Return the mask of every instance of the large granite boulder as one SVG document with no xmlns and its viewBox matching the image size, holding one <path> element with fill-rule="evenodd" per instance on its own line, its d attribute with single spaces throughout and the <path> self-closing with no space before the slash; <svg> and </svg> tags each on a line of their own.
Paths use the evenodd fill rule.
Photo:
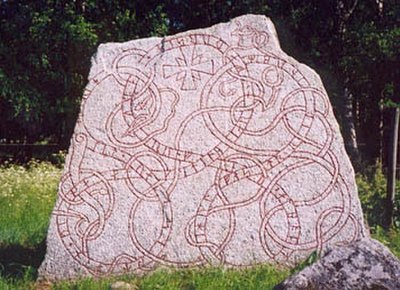
<svg viewBox="0 0 400 290">
<path fill-rule="evenodd" d="M 342 289 L 355 290 L 386 290 L 396 290 L 400 289 L 400 261 L 383 245 L 377 241 L 369 238 L 365 238 L 361 240 L 345 246 L 333 247 L 325 251 L 320 260 L 293 276 L 289 278 L 281 284 L 275 287 L 276 290 L 303 290 L 307 289 L 332 290 Z"/>
<path fill-rule="evenodd" d="M 79 118 L 75 128 L 50 225 L 47 241 L 47 254 L 39 272 L 40 277 L 53 280 L 89 276 L 101 276 L 128 272 L 142 273 L 160 266 L 177 267 L 216 265 L 240 267 L 268 262 L 291 265 L 305 258 L 314 250 L 320 251 L 328 245 L 352 243 L 366 235 L 352 167 L 344 149 L 342 138 L 327 95 L 319 77 L 314 71 L 285 54 L 280 48 L 273 24 L 267 17 L 256 15 L 246 15 L 209 28 L 190 31 L 169 37 L 141 39 L 123 43 L 102 44 L 93 58 L 88 84 L 84 93 Z"/>
</svg>

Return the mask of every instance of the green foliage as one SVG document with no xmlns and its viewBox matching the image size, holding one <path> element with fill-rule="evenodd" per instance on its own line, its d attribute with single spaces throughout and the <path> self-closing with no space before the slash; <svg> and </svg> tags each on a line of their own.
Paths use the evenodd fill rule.
<svg viewBox="0 0 400 290">
<path fill-rule="evenodd" d="M 12 245 L 19 245 L 25 247 L 34 247 L 44 240 L 49 220 L 50 213 L 55 201 L 57 186 L 61 173 L 61 169 L 49 163 L 44 162 L 30 161 L 27 166 L 21 166 L 10 164 L 6 164 L 0 167 L 0 249 Z M 160 270 L 150 275 L 139 278 L 135 276 L 125 276 L 98 280 L 90 279 L 85 279 L 73 282 L 65 282 L 54 284 L 51 289 L 109 289 L 111 282 L 119 280 L 126 281 L 133 285 L 137 285 L 141 289 L 271 289 L 288 275 L 290 271 L 265 265 L 242 270 L 226 270 L 219 268 L 191 269 L 183 270 Z M 36 269 L 25 265 L 21 270 L 20 277 L 0 277 L 0 289 L 35 289 L 49 286 L 34 283 Z M 65 156 L 65 152 L 61 152 L 56 156 L 62 160 Z M 0 273 L 2 266 L 0 262 Z"/>
<path fill-rule="evenodd" d="M 34 290 L 39 289 L 41 288 L 37 287 L 33 273 L 34 272 L 30 266 L 28 269 L 27 267 L 21 278 L 17 279 L 10 277 L 6 278 L 0 276 L 0 289 L 3 290 Z"/>
<path fill-rule="evenodd" d="M 189 269 L 183 270 L 170 270 L 162 269 L 140 278 L 136 277 L 128 276 L 98 280 L 88 279 L 80 280 L 76 282 L 64 282 L 53 285 L 53 289 L 61 290 L 66 289 L 105 289 L 109 289 L 110 285 L 113 281 L 124 281 L 136 286 L 139 289 L 169 289 L 173 290 L 178 289 L 186 290 L 203 289 L 272 289 L 276 285 L 286 278 L 289 273 L 287 270 L 280 269 L 267 265 L 241 270 L 228 270 L 220 268 Z"/>
<path fill-rule="evenodd" d="M 319 256 L 317 251 L 313 251 L 309 256 L 308 258 L 298 264 L 290 271 L 291 275 L 300 271 L 316 262 L 318 260 Z"/>
<path fill-rule="evenodd" d="M 50 214 L 55 202 L 56 192 L 61 173 L 60 169 L 48 163 L 31 161 L 26 167 L 15 165 L 5 165 L 0 168 L 0 248 L 10 245 L 34 246 L 43 241 L 46 235 Z"/>
<path fill-rule="evenodd" d="M 351 104 L 358 110 L 353 110 L 358 137 L 358 141 L 367 145 L 360 148 L 364 160 L 371 164 L 379 157 L 386 144 L 385 132 L 388 128 L 389 122 L 381 108 L 383 103 L 393 106 L 400 103 L 399 82 L 400 72 L 400 29 L 397 24 L 400 6 L 391 1 L 341 1 L 245 0 L 241 1 L 223 0 L 200 1 L 196 0 L 98 1 L 93 0 L 79 1 L 65 1 L 47 0 L 33 1 L 21 0 L 17 1 L 0 1 L 0 134 L 3 141 L 12 139 L 32 143 L 46 139 L 64 146 L 68 144 L 78 112 L 80 100 L 90 66 L 90 59 L 99 43 L 123 41 L 150 36 L 161 36 L 189 29 L 209 26 L 247 13 L 266 14 L 277 23 L 284 23 L 288 34 L 292 35 L 293 45 L 282 41 L 282 47 L 286 50 L 292 47 L 290 53 L 318 70 L 322 76 L 342 126 L 351 121 L 346 119 L 346 104 Z"/>
<path fill-rule="evenodd" d="M 124 41 L 140 37 L 166 34 L 168 30 L 168 20 L 162 6 L 155 1 L 149 1 L 145 3 L 105 1 L 66 1 L 43 0 L 39 1 L 0 1 L 0 130 L 2 139 L 22 140 L 31 143 L 51 138 L 51 143 L 68 144 L 78 112 L 80 100 L 90 67 L 90 59 L 100 42 Z"/>
<path fill-rule="evenodd" d="M 378 240 L 390 249 L 394 255 L 400 258 L 400 229 L 391 229 L 390 231 L 386 231 L 382 228 L 383 227 L 377 226 L 372 234 L 373 238 Z"/>
<path fill-rule="evenodd" d="M 390 121 L 385 110 L 382 110 L 382 102 L 394 104 L 400 104 L 400 89 L 398 80 L 400 76 L 400 42 L 398 20 L 400 13 L 400 6 L 391 1 L 378 2 L 372 1 L 286 1 L 269 1 L 272 11 L 271 16 L 282 20 L 289 29 L 296 44 L 290 54 L 316 68 L 321 75 L 342 128 L 348 128 L 348 124 L 353 125 L 357 133 L 357 141 L 363 145 L 359 147 L 363 160 L 373 165 L 378 158 L 385 160 L 385 149 L 388 141 L 387 134 L 390 127 Z M 289 48 L 286 44 L 282 43 L 283 50 Z M 345 140 L 347 144 L 352 144 L 351 140 Z"/>
<path fill-rule="evenodd" d="M 371 166 L 365 169 L 363 174 L 356 174 L 356 180 L 359 196 L 365 217 L 369 225 L 374 232 L 377 227 L 382 226 L 382 222 L 384 218 L 385 210 L 385 203 L 387 188 L 387 181 L 382 169 L 382 165 L 379 163 L 375 166 Z M 396 227 L 400 228 L 400 182 L 398 181 L 396 185 L 396 196 L 394 210 L 394 223 Z"/>
<path fill-rule="evenodd" d="M 377 158 L 385 145 L 385 132 L 389 123 L 381 106 L 398 106 L 400 93 L 399 83 L 400 69 L 400 31 L 398 20 L 400 6 L 393 1 L 385 1 L 382 10 L 378 6 L 381 1 L 358 1 L 354 9 L 347 7 L 350 2 L 336 1 L 253 0 L 239 1 L 224 0 L 198 1 L 194 0 L 140 1 L 68 1 L 46 0 L 32 1 L 23 0 L 19 1 L 0 1 L 0 143 L 7 139 L 15 139 L 30 143 L 46 140 L 51 143 L 68 143 L 75 121 L 83 88 L 88 74 L 90 59 L 99 43 L 113 41 L 125 41 L 141 37 L 165 35 L 193 28 L 204 27 L 247 13 L 268 14 L 274 21 L 280 20 L 286 24 L 295 41 L 293 55 L 297 57 L 302 50 L 306 56 L 298 59 L 329 73 L 323 76 L 333 103 L 340 107 L 342 103 L 335 100 L 342 98 L 344 87 L 349 90 L 354 110 L 359 141 L 367 145 L 362 148 L 364 158 L 369 161 Z M 44 238 L 61 170 L 48 164 L 32 162 L 27 168 L 9 164 L 0 168 L 0 246 L 15 244 L 33 247 Z M 366 218 L 376 237 L 388 245 L 399 256 L 400 235 L 397 229 L 387 233 L 379 227 L 382 217 L 386 192 L 386 182 L 381 165 L 356 176 L 360 197 Z M 167 277 L 164 271 L 138 282 L 142 287 L 155 288 L 167 285 L 184 289 L 208 289 L 201 283 L 212 283 L 217 288 L 221 287 L 226 276 L 245 288 L 249 288 L 241 279 L 260 287 L 270 287 L 256 282 L 265 278 L 265 269 L 248 278 L 240 278 L 242 274 L 214 269 L 207 273 L 186 271 L 168 274 L 172 277 L 183 276 L 179 281 Z M 28 268 L 25 280 L 11 281 L 0 280 L 0 289 L 34 289 Z M 108 289 L 108 282 L 87 280 L 65 286 L 80 289 Z M 395 208 L 395 224 L 400 228 L 400 187 L 398 183 Z M 52 157 L 57 164 L 62 164 L 64 156 L 60 154 Z M 236 287 L 228 281 L 224 285 L 231 288 Z M 206 276 L 202 281 L 201 274 Z"/>
<path fill-rule="evenodd" d="M 26 167 L 9 164 L 0 167 L 0 248 L 12 245 L 20 245 L 26 247 L 33 247 L 38 245 L 45 237 L 51 210 L 55 201 L 57 185 L 61 174 L 60 168 L 45 162 L 31 161 Z M 161 269 L 149 275 L 141 277 L 133 276 L 116 277 L 98 280 L 92 279 L 85 279 L 72 282 L 65 282 L 54 284 L 51 289 L 109 289 L 111 283 L 115 281 L 125 281 L 142 289 L 267 289 L 271 289 L 283 280 L 290 274 L 300 270 L 316 261 L 318 253 L 314 252 L 305 261 L 301 263 L 292 271 L 267 265 L 254 267 L 243 270 L 226 270 L 219 268 L 211 268 L 176 270 Z M 357 181 L 360 197 L 364 211 L 373 231 L 373 236 L 391 249 L 396 256 L 400 257 L 400 231 L 396 229 L 386 232 L 378 225 L 383 211 L 381 206 L 385 193 L 386 181 L 379 163 L 376 167 L 367 169 L 364 176 L 357 174 Z M 35 289 L 50 286 L 34 283 L 36 269 L 30 266 L 24 266 L 20 277 L 0 277 L 0 289 Z M 56 156 L 61 160 L 65 157 L 65 152 L 61 152 Z M 398 220 L 400 215 L 397 207 L 396 220 Z"/>
<path fill-rule="evenodd" d="M 51 162 L 53 164 L 59 168 L 63 168 L 65 162 L 67 151 L 63 150 L 60 151 L 56 153 L 52 154 L 51 155 L 49 159 Z"/>
<path fill-rule="evenodd" d="M 357 174 L 356 179 L 358 190 L 359 196 L 365 216 L 370 226 L 373 227 L 380 224 L 383 219 L 384 200 L 386 195 L 386 179 L 382 171 L 382 167 L 379 163 L 376 167 L 370 167 L 364 175 L 360 174 Z"/>
</svg>

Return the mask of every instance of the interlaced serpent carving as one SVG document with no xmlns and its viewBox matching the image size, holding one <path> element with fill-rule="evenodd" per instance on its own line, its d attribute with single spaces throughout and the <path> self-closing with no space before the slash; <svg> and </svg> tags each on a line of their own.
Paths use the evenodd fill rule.
<svg viewBox="0 0 400 290">
<path fill-rule="evenodd" d="M 126 271 L 148 271 L 159 265 L 183 267 L 210 264 L 245 266 L 267 261 L 290 263 L 333 242 L 351 242 L 361 234 L 359 219 L 353 212 L 352 184 L 338 157 L 337 132 L 326 93 L 289 60 L 267 50 L 271 36 L 248 25 L 239 25 L 231 34 L 233 45 L 218 36 L 202 33 L 195 33 L 166 38 L 155 46 L 145 50 L 134 47 L 120 49 L 112 58 L 112 62 L 92 76 L 84 94 L 82 107 L 59 192 L 59 197 L 54 213 L 58 234 L 66 250 L 76 262 L 93 275 L 102 275 Z"/>
</svg>

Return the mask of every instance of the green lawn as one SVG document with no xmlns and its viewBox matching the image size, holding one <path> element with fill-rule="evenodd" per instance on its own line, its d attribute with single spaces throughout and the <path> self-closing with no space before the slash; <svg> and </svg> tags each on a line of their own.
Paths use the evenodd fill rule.
<svg viewBox="0 0 400 290">
<path fill-rule="evenodd" d="M 12 245 L 20 245 L 26 247 L 31 247 L 37 245 L 45 238 L 51 211 L 55 201 L 57 188 L 62 170 L 48 163 L 30 162 L 27 167 L 12 165 L 0 168 L 0 247 Z"/>
<path fill-rule="evenodd" d="M 62 170 L 47 162 L 31 162 L 26 166 L 8 165 L 0 167 L 0 283 L 0 290 L 7 289 L 23 289 L 50 288 L 50 286 L 35 283 L 37 268 L 44 256 L 45 249 L 44 244 L 51 211 L 55 201 L 57 188 Z M 128 276 L 98 280 L 88 279 L 67 283 L 59 283 L 51 286 L 52 289 L 109 289 L 111 283 L 118 280 L 128 281 L 131 285 L 137 285 L 139 289 L 271 289 L 289 275 L 288 270 L 275 268 L 271 266 L 262 266 L 244 270 L 227 270 L 216 268 L 171 271 L 161 270 L 140 278 L 133 276 Z"/>
<path fill-rule="evenodd" d="M 96 281 L 90 279 L 84 280 L 74 283 L 62 283 L 52 286 L 56 289 L 101 289 L 108 290 L 113 280 L 125 281 L 133 285 L 137 286 L 137 289 L 164 289 L 169 290 L 182 289 L 186 290 L 199 289 L 207 289 L 211 290 L 218 289 L 271 289 L 280 282 L 284 280 L 290 272 L 286 270 L 278 270 L 271 266 L 260 266 L 249 269 L 240 271 L 236 270 L 225 270 L 218 268 L 211 268 L 191 270 L 160 270 L 146 276 L 140 278 L 136 278 L 132 276 L 127 276 L 111 279 L 107 279 Z"/>
<path fill-rule="evenodd" d="M 266 265 L 242 270 L 226 270 L 218 268 L 214 268 L 179 270 L 160 270 L 143 277 L 127 276 L 98 280 L 88 279 L 71 282 L 58 283 L 53 285 L 35 283 L 37 269 L 43 259 L 45 251 L 44 243 L 51 211 L 55 201 L 57 188 L 62 169 L 45 162 L 30 162 L 27 166 L 5 165 L 0 167 L 0 290 L 13 289 L 109 289 L 112 282 L 121 280 L 128 282 L 140 289 L 271 289 L 286 278 L 290 274 L 289 270 Z M 389 247 L 400 258 L 400 231 L 385 232 L 378 227 L 375 227 L 373 236 Z M 366 187 L 364 183 L 364 191 Z"/>
<path fill-rule="evenodd" d="M 133 276 L 124 276 L 99 280 L 91 279 L 85 279 L 72 282 L 63 282 L 51 285 L 47 284 L 39 284 L 34 281 L 35 276 L 32 270 L 19 279 L 5 278 L 0 278 L 0 289 L 53 289 L 65 290 L 67 289 L 96 290 L 100 289 L 109 290 L 112 283 L 116 281 L 124 281 L 142 290 L 159 289 L 174 290 L 178 289 L 187 290 L 202 289 L 206 290 L 223 289 L 271 289 L 286 278 L 290 272 L 283 269 L 279 270 L 271 266 L 261 266 L 243 270 L 226 270 L 218 268 L 211 268 L 191 270 L 159 270 L 149 275 L 140 278 Z"/>
</svg>

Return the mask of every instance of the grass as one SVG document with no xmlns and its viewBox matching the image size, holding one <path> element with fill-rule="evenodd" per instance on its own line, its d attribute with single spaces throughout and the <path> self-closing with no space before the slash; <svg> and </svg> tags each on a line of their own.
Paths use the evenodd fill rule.
<svg viewBox="0 0 400 290">
<path fill-rule="evenodd" d="M 110 289 L 110 285 L 116 281 L 125 281 L 139 289 L 181 289 L 185 290 L 204 289 L 271 289 L 295 271 L 300 269 L 291 270 L 265 265 L 242 270 L 230 270 L 218 268 L 210 268 L 175 270 L 161 269 L 143 277 L 131 276 L 113 277 L 99 280 L 93 279 L 86 279 L 70 282 L 62 282 L 51 285 L 35 282 L 38 267 L 43 259 L 45 251 L 44 239 L 46 235 L 50 214 L 55 201 L 57 188 L 61 173 L 61 169 L 49 163 L 32 161 L 27 166 L 7 165 L 0 166 L 0 290 L 23 289 L 80 289 L 85 290 L 96 289 Z M 400 230 L 393 230 L 387 233 L 378 226 L 372 228 L 374 237 L 390 248 L 395 255 L 400 257 Z M 372 191 L 377 192 L 378 184 L 359 179 L 361 194 L 365 195 Z M 370 184 L 377 188 L 369 188 Z M 310 256 L 310 264 L 314 259 Z M 370 197 L 364 199 L 371 201 Z"/>
<path fill-rule="evenodd" d="M 0 167 L 0 286 L 0 290 L 23 289 L 50 289 L 49 285 L 43 285 L 35 282 L 38 267 L 44 256 L 44 242 L 48 226 L 50 214 L 55 201 L 57 188 L 61 173 L 61 169 L 49 163 L 32 161 L 26 166 L 7 164 Z M 110 289 L 110 284 L 118 280 L 126 281 L 140 289 L 271 289 L 289 275 L 289 271 L 266 265 L 243 270 L 227 270 L 216 268 L 178 270 L 174 271 L 164 269 L 142 277 L 130 276 L 117 277 L 99 280 L 91 279 L 85 279 L 73 282 L 63 282 L 52 285 L 51 289 Z"/>
<path fill-rule="evenodd" d="M 144 290 L 157 289 L 174 290 L 178 289 L 187 290 L 202 289 L 206 290 L 221 289 L 271 289 L 286 278 L 289 274 L 289 270 L 280 269 L 270 266 L 265 265 L 242 270 L 226 270 L 219 268 L 215 268 L 176 270 L 170 270 L 162 269 L 148 275 L 142 277 L 132 276 L 125 276 L 102 279 L 98 280 L 90 278 L 71 282 L 62 282 L 51 285 L 36 283 L 32 272 L 27 271 L 24 277 L 17 279 L 0 279 L 0 289 L 4 290 L 19 289 L 46 289 L 65 290 L 69 289 L 84 290 L 109 290 L 112 283 L 116 281 L 123 281 L 128 283 L 137 289 Z"/>
<path fill-rule="evenodd" d="M 32 161 L 25 167 L 16 165 L 0 166 L 0 246 L 5 247 L 11 245 L 18 245 L 26 247 L 32 247 L 40 243 L 45 238 L 51 211 L 55 201 L 57 188 L 61 173 L 60 169 L 49 163 Z"/>
<path fill-rule="evenodd" d="M 23 290 L 36 289 L 41 290 L 40 288 L 36 287 L 35 280 L 36 275 L 35 274 L 35 269 L 31 267 L 26 267 L 24 270 L 23 275 L 18 277 L 1 277 L 0 275 L 0 289 L 3 290 Z"/>
<path fill-rule="evenodd" d="M 380 227 L 376 227 L 376 228 L 372 230 L 372 238 L 373 238 L 379 241 L 391 250 L 392 253 L 399 258 L 400 258 L 400 230 L 398 229 L 393 229 L 388 232 L 384 230 Z"/>
<path fill-rule="evenodd" d="M 53 289 L 65 290 L 68 289 L 80 289 L 84 290 L 89 289 L 102 289 L 106 290 L 110 289 L 110 284 L 115 281 L 125 281 L 139 289 L 147 290 L 148 289 L 158 289 L 173 290 L 178 289 L 187 290 L 202 289 L 206 290 L 219 289 L 271 289 L 288 276 L 289 271 L 285 270 L 279 270 L 271 266 L 259 266 L 244 270 L 226 270 L 219 268 L 210 268 L 190 270 L 170 270 L 162 269 L 148 275 L 138 278 L 139 277 L 128 276 L 98 280 L 88 279 L 67 283 L 66 282 L 53 285 Z"/>
</svg>

